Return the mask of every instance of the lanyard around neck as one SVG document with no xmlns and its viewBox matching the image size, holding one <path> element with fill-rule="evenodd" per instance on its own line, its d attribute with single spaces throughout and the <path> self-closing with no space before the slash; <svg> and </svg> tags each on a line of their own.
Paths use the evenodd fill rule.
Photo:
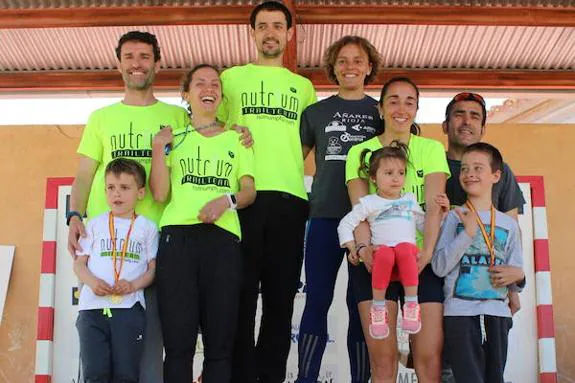
<svg viewBox="0 0 575 383">
<path fill-rule="evenodd" d="M 110 236 L 112 243 L 112 258 L 114 275 L 114 279 L 115 283 L 119 281 L 121 273 L 123 267 L 128 245 L 131 232 L 136 218 L 135 211 L 132 216 L 130 225 L 124 242 L 122 246 L 120 257 L 120 264 L 118 269 L 116 260 L 117 256 L 116 245 L 117 241 L 115 229 L 114 224 L 114 218 L 112 212 L 109 212 L 109 230 Z"/>
<path fill-rule="evenodd" d="M 477 222 L 485 242 L 490 253 L 490 266 L 494 266 L 495 260 L 495 209 L 493 205 L 491 205 L 490 212 L 490 235 L 487 234 L 487 231 L 477 211 L 470 200 L 466 201 L 466 205 L 470 211 L 474 213 Z"/>
</svg>

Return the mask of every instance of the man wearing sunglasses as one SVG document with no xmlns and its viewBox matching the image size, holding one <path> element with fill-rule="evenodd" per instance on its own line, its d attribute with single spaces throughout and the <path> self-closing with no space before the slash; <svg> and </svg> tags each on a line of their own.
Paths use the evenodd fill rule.
<svg viewBox="0 0 575 383">
<path fill-rule="evenodd" d="M 486 108 L 484 99 L 478 94 L 465 92 L 457 95 L 451 100 L 446 109 L 446 118 L 442 125 L 443 131 L 448 137 L 447 158 L 452 176 L 447 180 L 446 191 L 452 205 L 460 206 L 465 203 L 467 197 L 459 182 L 459 175 L 461 167 L 461 159 L 464 149 L 469 145 L 480 142 L 485 132 L 486 116 Z M 521 191 L 513 173 L 507 164 L 504 164 L 504 169 L 500 181 L 494 185 L 492 198 L 495 208 L 515 218 L 521 213 L 525 202 Z"/>
<path fill-rule="evenodd" d="M 447 106 L 445 120 L 442 125 L 443 132 L 448 136 L 448 148 L 446 153 L 451 175 L 446 184 L 446 192 L 452 206 L 460 206 L 465 204 L 467 197 L 459 181 L 459 176 L 461 168 L 461 158 L 466 147 L 475 143 L 480 142 L 485 132 L 487 114 L 485 100 L 479 94 L 464 92 L 456 95 Z M 504 163 L 500 181 L 493 186 L 492 199 L 495 208 L 517 219 L 518 214 L 523 212 L 524 198 L 513 173 L 508 165 Z M 520 310 L 520 302 L 518 293 L 509 293 L 509 304 L 512 314 Z M 448 364 L 444 362 L 444 367 L 442 375 L 442 383 L 448 383 L 455 382 Z"/>
</svg>

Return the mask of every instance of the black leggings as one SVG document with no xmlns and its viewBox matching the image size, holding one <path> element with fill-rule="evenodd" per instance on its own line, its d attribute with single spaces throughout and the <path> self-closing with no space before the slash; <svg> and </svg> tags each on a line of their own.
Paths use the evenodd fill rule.
<svg viewBox="0 0 575 383">
<path fill-rule="evenodd" d="M 201 328 L 204 346 L 204 358 L 203 383 L 225 383 L 230 381 L 231 375 L 232 352 L 236 330 L 242 262 L 239 240 L 236 236 L 214 225 L 199 224 L 195 225 L 175 226 L 164 227 L 161 232 L 156 275 L 159 311 L 166 355 L 164 363 L 164 383 L 190 383 L 193 378 L 192 368 L 199 326 Z"/>
<path fill-rule="evenodd" d="M 244 282 L 242 288 L 237 337 L 234 353 L 233 382 L 242 383 L 283 383 L 286 376 L 286 365 L 291 343 L 291 322 L 294 304 L 294 298 L 299 284 L 303 257 L 303 246 L 306 220 L 308 215 L 308 202 L 287 193 L 258 191 L 256 201 L 249 207 L 239 212 L 243 236 L 242 246 L 244 257 Z M 257 346 L 254 343 L 255 319 L 258 295 L 261 290 L 262 299 L 262 316 Z"/>
</svg>

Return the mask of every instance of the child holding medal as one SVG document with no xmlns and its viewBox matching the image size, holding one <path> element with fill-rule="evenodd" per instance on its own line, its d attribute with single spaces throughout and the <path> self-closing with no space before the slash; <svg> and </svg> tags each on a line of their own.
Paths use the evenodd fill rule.
<svg viewBox="0 0 575 383">
<path fill-rule="evenodd" d="M 460 182 L 468 198 L 465 206 L 451 211 L 445 220 L 432 260 L 433 271 L 440 277 L 445 277 L 444 286 L 445 299 L 444 306 L 444 347 L 457 382 L 476 383 L 504 383 L 503 376 L 506 362 L 509 330 L 512 326 L 511 311 L 506 301 L 508 292 L 521 290 L 516 283 L 523 280 L 521 239 L 517 220 L 495 209 L 492 202 L 492 187 L 500 179 L 503 161 L 500 152 L 494 147 L 486 143 L 475 143 L 465 149 L 462 159 Z"/>
<path fill-rule="evenodd" d="M 74 263 L 74 270 L 83 285 L 79 300 L 79 312 L 76 324 L 79 335 L 83 375 L 86 382 L 106 382 L 110 381 L 137 382 L 139 378 L 140 361 L 143 349 L 146 323 L 144 289 L 153 282 L 155 271 L 155 261 L 158 245 L 158 233 L 156 224 L 135 212 L 136 203 L 144 197 L 146 176 L 144 168 L 134 160 L 118 158 L 108 164 L 105 171 L 105 187 L 106 197 L 110 210 L 90 220 L 86 229 L 87 236 L 80 239 L 81 248 Z"/>
</svg>

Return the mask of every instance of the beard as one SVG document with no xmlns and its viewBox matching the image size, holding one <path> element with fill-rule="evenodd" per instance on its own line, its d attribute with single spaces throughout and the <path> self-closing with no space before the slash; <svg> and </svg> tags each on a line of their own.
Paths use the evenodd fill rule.
<svg viewBox="0 0 575 383">
<path fill-rule="evenodd" d="M 130 74 L 126 72 L 122 72 L 122 77 L 127 88 L 134 90 L 145 90 L 151 87 L 155 79 L 155 75 L 154 71 L 150 71 L 144 79 L 138 81 L 131 78 Z"/>
<path fill-rule="evenodd" d="M 278 49 L 271 51 L 262 51 L 263 56 L 266 58 L 276 58 L 280 56 L 282 52 L 279 48 Z"/>
<path fill-rule="evenodd" d="M 266 58 L 276 58 L 280 56 L 283 52 L 283 50 L 281 46 L 280 45 L 279 41 L 274 39 L 275 40 L 270 40 L 277 44 L 277 48 L 266 49 L 265 44 L 266 46 L 266 41 L 263 42 L 261 51 L 262 55 Z"/>
</svg>

